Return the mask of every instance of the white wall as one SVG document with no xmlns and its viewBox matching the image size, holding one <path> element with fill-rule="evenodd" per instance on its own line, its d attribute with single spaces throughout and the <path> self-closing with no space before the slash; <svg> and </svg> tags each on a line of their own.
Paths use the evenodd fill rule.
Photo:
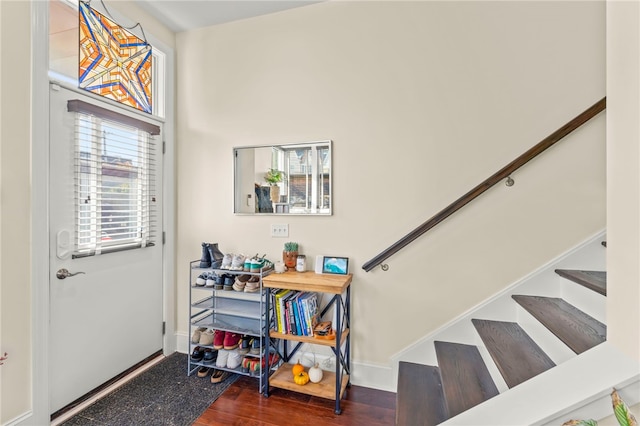
<svg viewBox="0 0 640 426">
<path fill-rule="evenodd" d="M 350 256 L 353 281 L 352 353 L 356 363 L 386 366 L 394 353 L 605 227 L 605 114 L 515 174 L 515 187 L 500 185 L 389 260 L 390 272 L 363 273 L 361 265 L 605 95 L 605 3 L 595 2 L 358 2 L 328 2 L 275 14 L 178 34 L 178 197 L 178 331 L 187 336 L 187 261 L 199 258 L 201 241 L 218 242 L 223 252 L 264 253 L 278 260 L 284 240 L 269 237 L 270 223 L 290 223 L 290 240 L 301 242 L 301 251 L 312 259 L 317 253 Z M 232 146 L 319 140 L 333 139 L 334 209 L 333 217 L 257 217 L 232 215 Z"/>
<path fill-rule="evenodd" d="M 0 180 L 1 185 L 0 216 L 0 250 L 2 254 L 0 261 L 0 291 L 2 295 L 0 310 L 0 352 L 7 352 L 10 359 L 0 366 L 2 378 L 0 382 L 0 424 L 31 410 L 31 334 L 30 241 L 30 82 L 30 6 L 29 2 L 11 1 L 1 1 L 0 48 L 2 55 L 0 71 L 0 120 L 2 124 L 0 132 Z"/>
<path fill-rule="evenodd" d="M 608 249 L 608 280 L 607 307 L 608 340 L 635 359 L 640 359 L 640 265 L 640 131 L 639 123 L 640 111 L 640 3 L 636 1 L 609 1 L 607 5 L 607 82 L 608 104 L 607 135 L 607 230 L 610 242 Z"/>
</svg>

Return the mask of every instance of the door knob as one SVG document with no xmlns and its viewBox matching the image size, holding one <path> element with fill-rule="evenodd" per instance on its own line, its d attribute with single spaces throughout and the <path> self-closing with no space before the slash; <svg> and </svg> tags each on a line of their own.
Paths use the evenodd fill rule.
<svg viewBox="0 0 640 426">
<path fill-rule="evenodd" d="M 67 269 L 63 268 L 61 269 L 59 269 L 56 273 L 56 277 L 59 279 L 65 279 L 65 278 L 74 276 L 80 274 L 86 274 L 83 272 L 70 273 Z"/>
</svg>

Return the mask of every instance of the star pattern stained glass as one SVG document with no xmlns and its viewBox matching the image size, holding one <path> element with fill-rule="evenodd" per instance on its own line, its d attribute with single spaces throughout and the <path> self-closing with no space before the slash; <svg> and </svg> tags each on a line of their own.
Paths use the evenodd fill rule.
<svg viewBox="0 0 640 426">
<path fill-rule="evenodd" d="M 98 12 L 83 2 L 79 2 L 80 39 L 79 48 L 79 87 L 86 90 L 117 101 L 148 113 L 152 113 L 152 48 L 146 41 L 139 38 Z"/>
</svg>

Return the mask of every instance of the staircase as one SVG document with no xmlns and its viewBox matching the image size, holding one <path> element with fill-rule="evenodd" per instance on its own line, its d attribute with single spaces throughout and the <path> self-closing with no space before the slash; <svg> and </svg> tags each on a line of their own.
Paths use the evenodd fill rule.
<svg viewBox="0 0 640 426">
<path fill-rule="evenodd" d="M 596 262 L 572 262 L 571 255 L 531 277 L 528 284 L 522 283 L 454 322 L 425 340 L 402 356 L 398 364 L 396 425 L 437 425 L 455 417 L 548 371 L 603 343 L 606 339 L 606 326 L 599 320 L 604 318 L 606 298 L 606 272 L 585 267 L 590 263 L 601 269 L 604 264 L 604 253 L 593 252 L 606 249 L 599 241 L 582 248 L 587 252 L 586 259 L 601 256 Z M 578 263 L 582 268 L 553 267 Z M 524 424 L 514 418 L 512 424 Z"/>
</svg>

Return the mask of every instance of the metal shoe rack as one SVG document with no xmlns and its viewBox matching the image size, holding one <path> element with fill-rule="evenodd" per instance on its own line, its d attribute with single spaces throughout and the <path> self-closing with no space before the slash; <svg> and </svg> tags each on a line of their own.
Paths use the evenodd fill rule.
<svg viewBox="0 0 640 426">
<path fill-rule="evenodd" d="M 193 374 L 202 366 L 231 372 L 237 374 L 253 377 L 259 380 L 259 392 L 264 393 L 268 376 L 263 369 L 263 365 L 269 370 L 269 355 L 267 339 L 268 328 L 266 320 L 265 305 L 267 292 L 263 288 L 263 278 L 271 273 L 272 269 L 266 270 L 262 269 L 258 272 L 235 271 L 209 268 L 199 268 L 200 260 L 190 262 L 189 273 L 189 351 L 187 375 Z M 260 368 L 258 372 L 242 372 L 242 363 L 237 368 L 217 367 L 215 362 L 208 364 L 192 361 L 191 355 L 197 346 L 213 349 L 213 345 L 202 345 L 191 341 L 192 334 L 198 327 L 203 327 L 250 336 L 261 341 L 259 354 L 246 354 L 241 357 L 253 357 L 259 360 Z M 218 290 L 213 287 L 197 286 L 196 279 L 202 272 L 213 272 L 221 274 L 237 276 L 245 274 L 260 277 L 260 289 L 254 293 L 248 293 L 231 290 Z"/>
</svg>

